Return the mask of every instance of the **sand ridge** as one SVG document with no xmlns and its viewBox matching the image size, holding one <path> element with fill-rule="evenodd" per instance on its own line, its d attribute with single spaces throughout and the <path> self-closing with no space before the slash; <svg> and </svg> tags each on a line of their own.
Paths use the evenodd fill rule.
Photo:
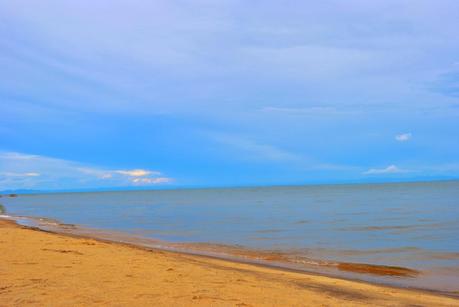
<svg viewBox="0 0 459 307">
<path fill-rule="evenodd" d="M 0 306 L 73 306 L 77 305 L 130 306 L 148 305 L 179 306 L 201 305 L 224 306 L 408 306 L 459 306 L 458 299 L 415 290 L 393 288 L 321 276 L 290 272 L 246 264 L 155 250 L 151 251 L 124 245 L 48 233 L 19 226 L 13 222 L 0 219 Z"/>
</svg>

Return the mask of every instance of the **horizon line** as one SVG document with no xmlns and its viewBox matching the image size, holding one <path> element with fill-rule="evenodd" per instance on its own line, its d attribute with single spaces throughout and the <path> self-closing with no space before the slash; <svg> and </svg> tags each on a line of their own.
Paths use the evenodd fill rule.
<svg viewBox="0 0 459 307">
<path fill-rule="evenodd" d="M 4 195 L 13 194 L 25 195 L 30 194 L 43 194 L 76 193 L 93 193 L 110 192 L 159 191 L 184 190 L 220 189 L 239 189 L 262 188 L 291 187 L 316 186 L 350 185 L 372 185 L 395 184 L 431 183 L 432 182 L 454 182 L 459 181 L 459 178 L 447 178 L 442 179 L 432 179 L 428 180 L 424 179 L 395 180 L 367 181 L 352 181 L 330 182 L 323 182 L 295 184 L 290 184 L 242 185 L 220 185 L 211 186 L 207 185 L 188 185 L 168 187 L 162 186 L 156 188 L 152 186 L 144 187 L 131 187 L 127 186 L 119 187 L 86 188 L 80 189 L 77 188 L 73 189 L 9 189 L 0 191 L 0 196 Z"/>
</svg>

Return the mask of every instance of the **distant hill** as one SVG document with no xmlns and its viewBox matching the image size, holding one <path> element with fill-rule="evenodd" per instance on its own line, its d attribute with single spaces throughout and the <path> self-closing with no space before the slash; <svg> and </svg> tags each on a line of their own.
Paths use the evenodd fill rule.
<svg viewBox="0 0 459 307">
<path fill-rule="evenodd" d="M 39 190 L 27 189 L 14 189 L 10 190 L 6 190 L 0 191 L 0 195 L 17 194 L 30 194 L 39 193 L 43 192 Z"/>
</svg>

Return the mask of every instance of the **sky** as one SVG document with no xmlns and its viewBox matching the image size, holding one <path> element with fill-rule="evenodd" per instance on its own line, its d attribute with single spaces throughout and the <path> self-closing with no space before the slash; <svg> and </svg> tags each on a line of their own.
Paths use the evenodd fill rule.
<svg viewBox="0 0 459 307">
<path fill-rule="evenodd" d="M 373 182 L 445 179 L 459 179 L 459 0 L 294 1 L 175 1 L 118 1 L 49 1 L 0 0 L 0 190 L 17 189 L 57 190 L 120 188 L 156 188 L 308 184 L 313 183 Z"/>
</svg>

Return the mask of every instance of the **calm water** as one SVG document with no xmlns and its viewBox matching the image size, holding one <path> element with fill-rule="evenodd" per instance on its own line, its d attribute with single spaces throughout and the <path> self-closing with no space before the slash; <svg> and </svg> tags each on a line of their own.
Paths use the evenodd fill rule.
<svg viewBox="0 0 459 307">
<path fill-rule="evenodd" d="M 389 278 L 396 284 L 417 286 L 452 291 L 459 290 L 459 181 L 448 182 L 348 185 L 325 185 L 317 186 L 179 190 L 81 193 L 66 193 L 22 195 L 16 198 L 1 198 L 0 202 L 5 206 L 8 215 L 52 218 L 61 222 L 99 229 L 119 231 L 133 235 L 173 242 L 222 244 L 247 248 L 251 250 L 277 251 L 310 259 L 391 265 L 417 269 L 423 273 L 418 278 Z M 380 278 L 362 276 L 363 279 Z"/>
</svg>

